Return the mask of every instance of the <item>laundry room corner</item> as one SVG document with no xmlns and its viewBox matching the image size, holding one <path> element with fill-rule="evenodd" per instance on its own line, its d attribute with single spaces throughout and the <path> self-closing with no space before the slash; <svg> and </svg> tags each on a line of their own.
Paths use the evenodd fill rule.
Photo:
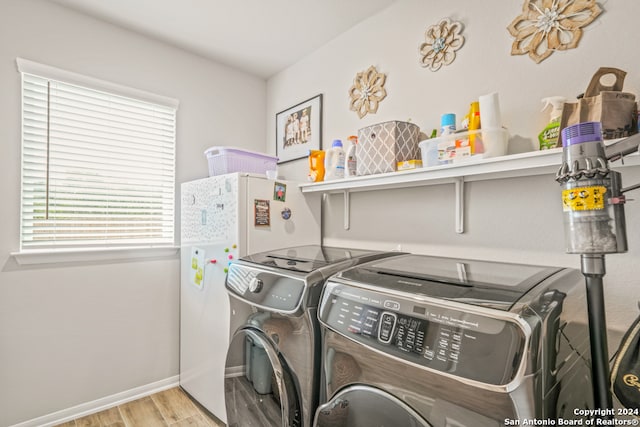
<svg viewBox="0 0 640 427">
<path fill-rule="evenodd" d="M 409 0 L 395 3 L 268 80 L 268 118 L 297 98 L 317 93 L 324 94 L 323 143 L 327 148 L 333 139 L 344 139 L 369 125 L 390 120 L 403 120 L 415 123 L 428 135 L 439 126 L 440 115 L 450 111 L 464 117 L 469 100 L 490 92 L 499 92 L 503 123 L 510 135 L 510 150 L 537 150 L 537 135 L 548 117 L 541 113 L 541 98 L 558 93 L 580 94 L 594 71 L 606 64 L 630 71 L 635 69 L 636 52 L 625 48 L 606 28 L 633 28 L 636 4 L 628 1 L 623 6 L 603 1 L 604 12 L 592 26 L 585 28 L 579 48 L 556 53 L 538 65 L 525 56 L 509 56 L 512 40 L 506 27 L 521 12 L 521 5 L 496 2 L 476 4 L 460 1 L 438 4 Z M 365 191 L 351 190 L 349 196 L 349 227 L 345 227 L 345 196 L 343 191 L 330 191 L 323 206 L 323 239 L 324 243 L 389 250 L 396 248 L 416 253 L 580 268 L 579 256 L 565 254 L 560 185 L 555 180 L 555 169 L 546 174 L 522 172 L 502 179 L 469 179 L 462 192 L 464 233 L 456 232 L 458 194 L 454 184 L 426 185 Z M 608 325 L 612 335 L 610 346 L 611 352 L 638 311 L 634 261 L 640 253 L 637 229 L 640 222 L 640 209 L 631 200 L 626 206 L 629 246 L 627 253 L 608 256 L 605 283 Z M 453 63 L 435 72 L 419 67 L 417 49 L 426 27 L 445 16 L 463 23 L 465 40 Z M 375 113 L 359 118 L 349 107 L 348 91 L 357 72 L 373 64 L 386 76 L 385 87 L 387 94 Z M 308 168 L 304 160 L 283 165 L 284 175 L 305 181 Z M 623 168 L 623 183 L 634 184 L 640 179 L 638 167 Z M 630 72 L 625 82 L 625 90 L 637 93 L 640 86 L 638 74 Z M 276 129 L 268 129 L 267 137 L 272 141 Z M 333 70 L 330 74 L 322 72 L 327 65 Z"/>
</svg>

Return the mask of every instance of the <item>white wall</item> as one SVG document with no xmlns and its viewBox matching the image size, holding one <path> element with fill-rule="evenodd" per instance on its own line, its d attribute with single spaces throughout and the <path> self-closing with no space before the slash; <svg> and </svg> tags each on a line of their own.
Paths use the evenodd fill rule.
<svg viewBox="0 0 640 427">
<path fill-rule="evenodd" d="M 7 426 L 177 375 L 179 348 L 179 258 L 29 267 L 19 267 L 9 253 L 19 249 L 20 157 L 20 77 L 14 59 L 21 57 L 120 84 L 175 98 L 180 101 L 177 125 L 177 183 L 208 175 L 203 151 L 211 145 L 232 145 L 257 150 L 264 148 L 266 92 L 266 83 L 260 79 L 67 10 L 45 0 L 3 0 L 0 4 L 0 79 L 3 83 L 0 98 L 0 179 L 0 313 L 0 426 Z"/>
<path fill-rule="evenodd" d="M 504 125 L 508 126 L 515 148 L 532 148 L 549 115 L 541 112 L 541 98 L 556 95 L 572 98 L 584 91 L 593 73 L 601 66 L 618 67 L 628 72 L 624 89 L 640 95 L 640 52 L 635 47 L 640 38 L 636 29 L 640 3 L 633 0 L 599 1 L 606 11 L 586 29 L 578 48 L 554 54 L 538 65 L 526 56 L 510 56 L 512 38 L 506 29 L 512 20 L 521 13 L 523 0 L 506 2 L 499 0 L 474 1 L 462 0 L 440 1 L 400 0 L 379 14 L 361 23 L 296 64 L 268 80 L 267 136 L 270 149 L 275 145 L 274 117 L 277 112 L 319 93 L 324 95 L 323 144 L 327 148 L 335 137 L 345 139 L 362 127 L 389 120 L 411 120 L 428 131 L 439 126 L 440 114 L 454 112 L 460 117 L 466 114 L 470 102 L 487 93 L 499 91 Z M 323 221 L 325 243 L 391 249 L 400 244 L 402 249 L 421 253 L 579 267 L 579 256 L 565 255 L 559 187 L 551 175 L 466 184 L 465 202 L 467 207 L 466 232 L 459 235 L 454 232 L 454 194 L 452 185 L 357 193 L 351 195 L 351 230 L 343 230 L 343 203 L 341 195 L 331 195 L 325 205 Z M 638 257 L 640 253 L 640 203 L 631 201 L 626 207 L 630 250 L 627 254 L 607 256 L 606 293 L 609 323 L 616 332 L 624 329 L 638 312 L 636 302 L 640 297 Z M 434 73 L 418 65 L 418 46 L 423 42 L 425 29 L 446 17 L 462 22 L 466 41 L 452 64 Z M 371 64 L 387 75 L 387 98 L 381 102 L 377 113 L 360 119 L 349 109 L 348 91 L 357 72 L 367 69 Z M 306 179 L 307 167 L 306 159 L 281 165 L 280 172 L 288 178 Z M 640 182 L 640 167 L 624 168 L 623 182 L 628 185 Z"/>
</svg>

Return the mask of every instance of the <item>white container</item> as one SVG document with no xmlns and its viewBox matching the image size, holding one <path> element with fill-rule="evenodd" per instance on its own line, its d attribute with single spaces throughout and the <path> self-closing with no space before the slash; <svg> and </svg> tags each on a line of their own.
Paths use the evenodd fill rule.
<svg viewBox="0 0 640 427">
<path fill-rule="evenodd" d="M 454 163 L 471 159 L 497 157 L 507 154 L 508 136 L 508 131 L 503 128 L 486 128 L 465 132 L 459 132 L 422 141 L 419 145 L 423 159 L 427 159 L 426 167 L 434 166 L 433 161 L 429 165 L 429 159 L 434 157 L 434 146 L 438 146 L 438 158 L 439 162 Z M 469 140 L 470 136 L 475 136 L 475 152 L 471 154 Z"/>
<path fill-rule="evenodd" d="M 357 143 L 352 143 L 347 150 L 346 155 L 346 160 L 345 177 L 349 178 L 357 175 Z"/>
<path fill-rule="evenodd" d="M 325 159 L 325 175 L 324 180 L 326 181 L 338 179 L 343 179 L 345 176 L 345 152 L 344 152 L 341 140 L 333 140 L 332 149 L 326 150 Z"/>
<path fill-rule="evenodd" d="M 444 163 L 440 162 L 438 156 L 439 148 L 438 150 L 439 138 L 432 138 L 427 140 L 422 141 L 419 145 L 421 150 L 421 156 L 423 164 L 423 167 L 427 167 L 436 166 Z"/>
<path fill-rule="evenodd" d="M 497 157 L 502 156 L 507 154 L 508 143 L 509 135 L 507 130 L 503 128 L 487 128 L 479 130 L 481 137 L 481 142 L 484 147 L 484 153 L 483 151 L 484 158 Z"/>
</svg>

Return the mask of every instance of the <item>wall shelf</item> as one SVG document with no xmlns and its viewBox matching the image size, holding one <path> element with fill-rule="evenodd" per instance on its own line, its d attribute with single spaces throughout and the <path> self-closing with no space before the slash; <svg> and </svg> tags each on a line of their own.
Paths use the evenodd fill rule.
<svg viewBox="0 0 640 427">
<path fill-rule="evenodd" d="M 344 227 L 347 231 L 350 226 L 350 193 L 354 192 L 448 184 L 454 184 L 456 196 L 456 233 L 464 233 L 464 183 L 468 182 L 503 179 L 526 176 L 545 175 L 555 175 L 561 163 L 562 157 L 562 148 L 556 148 L 550 150 L 534 151 L 486 159 L 473 159 L 458 163 L 404 171 L 356 177 L 345 179 L 312 183 L 304 183 L 299 185 L 302 192 L 307 193 L 317 192 L 329 194 L 343 194 L 345 199 Z M 640 165 L 640 156 L 635 154 L 624 158 L 624 166 L 635 166 Z M 611 164 L 613 168 L 621 166 L 621 161 Z"/>
</svg>

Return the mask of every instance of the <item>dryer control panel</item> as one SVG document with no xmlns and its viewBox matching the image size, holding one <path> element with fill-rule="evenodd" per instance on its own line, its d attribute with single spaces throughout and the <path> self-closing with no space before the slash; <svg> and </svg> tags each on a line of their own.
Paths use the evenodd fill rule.
<svg viewBox="0 0 640 427">
<path fill-rule="evenodd" d="M 281 274 L 277 274 L 248 266 L 241 263 L 235 263 L 230 266 L 225 285 L 229 293 L 239 299 L 261 309 L 288 314 L 294 312 L 300 308 L 306 285 L 304 281 Z"/>
<path fill-rule="evenodd" d="M 406 298 L 393 296 L 329 281 L 326 286 L 325 293 L 319 309 L 320 321 L 329 328 L 362 344 L 427 368 L 494 385 L 507 384 L 513 380 L 522 362 L 526 340 L 524 330 L 514 321 L 478 313 L 477 307 L 470 306 L 468 311 Z"/>
</svg>

